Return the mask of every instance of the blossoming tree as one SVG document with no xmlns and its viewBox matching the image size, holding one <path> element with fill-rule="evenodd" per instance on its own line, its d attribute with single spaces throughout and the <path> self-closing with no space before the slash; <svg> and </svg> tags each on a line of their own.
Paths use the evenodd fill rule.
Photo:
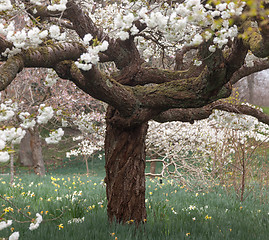
<svg viewBox="0 0 269 240">
<path fill-rule="evenodd" d="M 139 223 L 146 219 L 145 198 L 145 138 L 149 120 L 154 119 L 161 122 L 176 120 L 190 122 L 208 117 L 214 109 L 238 112 L 256 116 L 259 120 L 268 123 L 269 119 L 264 114 L 248 106 L 236 107 L 216 100 L 230 96 L 233 84 L 242 77 L 269 67 L 269 63 L 265 58 L 269 56 L 268 1 L 246 1 L 240 0 L 228 1 L 206 0 L 164 1 L 157 3 L 142 1 L 122 1 L 114 3 L 105 2 L 101 5 L 94 1 L 62 0 L 50 4 L 41 0 L 20 0 L 13 2 L 9 0 L 1 0 L 0 47 L 1 58 L 4 63 L 0 66 L 0 90 L 5 89 L 22 69 L 30 67 L 53 68 L 61 78 L 70 80 L 91 96 L 107 103 L 105 149 L 106 161 L 106 187 L 108 203 L 108 218 L 123 223 L 131 219 Z M 96 66 L 98 62 L 114 62 L 118 71 L 111 74 L 102 74 Z M 13 20 L 24 15 L 25 27 L 18 31 Z M 247 56 L 251 58 L 251 64 L 246 63 Z"/>
</svg>

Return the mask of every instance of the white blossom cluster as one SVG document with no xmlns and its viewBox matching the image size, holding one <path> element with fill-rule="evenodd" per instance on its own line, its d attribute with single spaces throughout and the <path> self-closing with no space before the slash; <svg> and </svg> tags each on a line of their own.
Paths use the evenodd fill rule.
<svg viewBox="0 0 269 240">
<path fill-rule="evenodd" d="M 66 8 L 67 0 L 59 0 L 61 1 L 57 1 L 57 3 L 55 3 L 51 5 L 49 5 L 48 8 L 47 6 L 48 10 L 53 11 L 64 11 Z"/>
<path fill-rule="evenodd" d="M 19 106 L 15 103 L 11 101 L 13 100 L 9 100 L 5 101 L 6 102 L 0 104 L 0 122 L 4 121 L 8 121 L 9 120 L 14 116 L 16 111 L 17 111 L 18 107 Z M 1 98 L 1 94 L 0 92 L 0 96 Z"/>
<path fill-rule="evenodd" d="M 79 59 L 75 63 L 77 67 L 85 71 L 87 71 L 91 69 L 93 64 L 94 65 L 97 64 L 99 61 L 99 52 L 102 52 L 107 50 L 108 48 L 108 43 L 107 41 L 103 41 L 103 42 L 95 46 L 91 45 L 90 47 L 90 43 L 92 39 L 93 38 L 91 34 L 86 34 L 83 39 L 83 43 L 87 46 L 87 52 L 82 54 Z"/>
<path fill-rule="evenodd" d="M 45 138 L 46 143 L 51 144 L 56 144 L 61 140 L 63 135 L 64 135 L 64 132 L 62 128 L 58 128 L 60 129 L 55 130 L 50 133 L 49 137 Z"/>
<path fill-rule="evenodd" d="M 213 39 L 213 44 L 209 47 L 209 51 L 214 52 L 216 47 L 221 48 L 227 44 L 229 39 L 233 39 L 238 33 L 236 25 L 232 25 L 229 21 L 231 17 L 241 15 L 245 5 L 244 1 L 217 4 L 214 8 L 210 4 L 203 5 L 200 0 L 187 0 L 180 4 L 177 4 L 173 7 L 166 3 L 162 4 L 154 4 L 145 6 L 142 1 L 137 1 L 131 5 L 124 2 L 118 10 L 113 10 L 114 18 L 114 24 L 112 34 L 116 33 L 114 37 L 118 37 L 122 40 L 128 39 L 130 35 L 135 35 L 139 33 L 139 31 L 133 23 L 137 20 L 146 24 L 147 28 L 142 32 L 146 33 L 150 32 L 162 45 L 167 46 L 175 45 L 178 49 L 186 45 L 190 45 L 197 46 L 205 40 Z M 154 49 L 147 46 L 145 46 L 146 56 L 151 50 L 151 55 L 153 55 Z M 138 44 L 141 40 L 143 46 L 143 38 L 138 38 Z"/>
<path fill-rule="evenodd" d="M 48 69 L 48 73 L 45 79 L 45 86 L 51 87 L 56 83 L 59 78 L 55 71 L 52 69 Z"/>
<path fill-rule="evenodd" d="M 34 127 L 36 123 L 35 119 L 33 119 L 31 115 L 29 114 L 31 113 L 25 112 L 21 112 L 20 114 L 19 112 L 19 117 L 22 122 L 20 125 L 22 128 L 26 129 L 31 128 L 29 129 L 33 129 L 33 127 Z"/>
<path fill-rule="evenodd" d="M 18 240 L 20 235 L 19 236 L 19 232 L 14 232 L 9 236 L 9 240 Z"/>
<path fill-rule="evenodd" d="M 1 221 L 0 224 L 0 231 L 12 225 L 12 220 L 9 220 L 5 221 Z M 9 240 L 18 240 L 19 238 L 19 232 L 15 232 L 13 233 L 9 236 Z"/>
<path fill-rule="evenodd" d="M 48 31 L 46 30 L 41 30 L 37 27 L 33 27 L 33 28 L 29 30 L 25 28 L 21 30 L 16 30 L 14 21 L 10 22 L 8 25 L 4 25 L 0 20 L 0 34 L 4 35 L 6 37 L 7 41 L 10 41 L 14 45 L 11 49 L 7 48 L 2 54 L 3 56 L 8 57 L 12 56 L 20 52 L 21 52 L 22 49 L 26 49 L 30 47 L 34 47 L 37 46 L 42 43 L 44 39 L 48 36 Z"/>
<path fill-rule="evenodd" d="M 22 49 L 27 49 L 30 47 L 36 47 L 42 43 L 47 37 L 51 37 L 53 39 L 60 41 L 62 41 L 66 39 L 66 32 L 61 33 L 59 26 L 55 25 L 51 25 L 48 30 L 42 30 L 36 26 L 30 29 L 26 28 L 26 27 L 20 30 L 16 29 L 15 27 L 15 23 L 16 22 L 12 21 L 8 24 L 4 23 L 0 21 L 0 34 L 4 35 L 5 36 L 7 41 L 8 41 L 14 44 L 13 45 L 12 49 L 8 48 L 1 54 L 5 57 L 9 57 L 21 52 Z"/>
<path fill-rule="evenodd" d="M 60 26 L 54 25 L 53 25 L 49 27 L 49 33 L 50 37 L 59 41 L 64 41 L 66 38 L 66 32 L 61 33 L 61 31 L 59 27 Z"/>
<path fill-rule="evenodd" d="M 39 114 L 37 117 L 37 123 L 40 124 L 45 124 L 53 117 L 54 113 L 54 111 L 52 107 L 50 106 L 46 107 L 45 104 L 41 104 L 38 110 L 38 114 Z"/>
<path fill-rule="evenodd" d="M 11 10 L 13 8 L 10 0 L 0 0 L 0 11 L 4 11 Z"/>
<path fill-rule="evenodd" d="M 12 225 L 12 220 L 7 220 L 9 221 L 1 221 L 0 224 L 0 230 L 2 230 Z"/>
<path fill-rule="evenodd" d="M 5 162 L 9 161 L 10 157 L 8 151 L 4 149 L 6 149 L 7 145 L 11 145 L 20 143 L 21 140 L 24 136 L 26 132 L 22 128 L 18 128 L 12 127 L 13 128 L 9 128 L 2 130 L 0 130 L 0 162 Z"/>
<path fill-rule="evenodd" d="M 33 231 L 34 230 L 38 228 L 40 224 L 43 220 L 42 215 L 41 215 L 38 213 L 36 213 L 36 217 L 35 222 L 31 223 L 29 227 L 29 230 Z"/>
</svg>

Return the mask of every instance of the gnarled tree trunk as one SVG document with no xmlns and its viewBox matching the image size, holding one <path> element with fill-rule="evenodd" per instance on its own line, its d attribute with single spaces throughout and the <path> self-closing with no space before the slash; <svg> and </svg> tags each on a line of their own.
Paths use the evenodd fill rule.
<svg viewBox="0 0 269 240">
<path fill-rule="evenodd" d="M 105 181 L 107 185 L 106 188 L 108 204 L 107 209 L 109 221 L 117 220 L 117 222 L 124 223 L 132 219 L 137 225 L 146 219 L 145 196 L 145 141 L 148 125 L 147 123 L 143 123 L 130 128 L 122 128 L 110 122 L 108 115 L 107 120 L 107 124 L 105 144 L 106 166 L 106 176 Z"/>
</svg>

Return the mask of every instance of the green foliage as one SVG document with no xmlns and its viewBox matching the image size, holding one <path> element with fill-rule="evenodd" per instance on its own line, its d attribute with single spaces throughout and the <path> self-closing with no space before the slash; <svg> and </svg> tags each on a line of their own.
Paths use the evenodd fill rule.
<svg viewBox="0 0 269 240">
<path fill-rule="evenodd" d="M 264 113 L 268 114 L 269 116 L 269 107 L 262 107 Z"/>
</svg>

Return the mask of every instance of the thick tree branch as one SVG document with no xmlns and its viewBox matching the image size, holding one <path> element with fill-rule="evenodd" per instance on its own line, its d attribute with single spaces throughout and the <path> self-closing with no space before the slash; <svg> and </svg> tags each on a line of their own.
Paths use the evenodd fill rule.
<svg viewBox="0 0 269 240">
<path fill-rule="evenodd" d="M 32 48 L 25 50 L 21 53 L 15 56 L 9 58 L 5 63 L 1 65 L 0 70 L 0 90 L 5 89 L 12 81 L 16 77 L 17 73 L 21 71 L 25 67 L 37 67 L 52 68 L 59 62 L 67 59 L 74 60 L 78 59 L 81 54 L 85 52 L 85 48 L 81 44 L 77 43 L 63 43 L 59 44 L 50 44 L 46 46 L 33 49 Z"/>
<path fill-rule="evenodd" d="M 237 82 L 244 77 L 245 77 L 252 74 L 269 68 L 269 61 L 267 60 L 260 60 L 255 62 L 254 61 L 254 66 L 251 67 L 243 66 L 237 71 L 234 73 L 230 81 L 229 82 L 233 85 Z"/>
<path fill-rule="evenodd" d="M 190 78 L 199 75 L 200 71 L 195 71 L 195 69 L 188 70 L 184 71 L 175 71 L 167 69 L 164 69 L 152 67 L 146 67 L 142 65 L 143 66 L 136 66 L 132 68 L 128 69 L 128 71 L 121 72 L 119 76 L 116 76 L 117 81 L 121 83 L 121 84 L 133 86 L 139 85 L 154 84 L 159 84 L 173 81 L 174 80 Z"/>
<path fill-rule="evenodd" d="M 206 66 L 199 76 L 183 79 L 179 79 L 170 81 L 160 84 L 153 84 L 142 86 L 136 86 L 130 88 L 134 94 L 141 103 L 141 106 L 145 108 L 159 109 L 163 111 L 170 108 L 180 108 L 201 107 L 216 100 L 220 98 L 225 98 L 229 96 L 231 92 L 231 86 L 222 83 L 226 81 L 225 76 L 226 78 L 225 71 L 222 77 L 216 69 L 216 76 L 214 76 Z"/>
<path fill-rule="evenodd" d="M 82 44 L 74 42 L 73 43 L 69 43 L 65 42 L 67 43 L 48 44 L 47 46 L 41 47 L 34 49 L 25 50 L 22 54 L 23 54 L 24 63 L 25 67 L 42 67 L 51 68 L 56 64 L 64 60 L 74 60 L 74 61 L 78 59 L 82 53 L 84 53 L 86 50 Z"/>
<path fill-rule="evenodd" d="M 72 61 L 63 61 L 55 66 L 54 68 L 59 76 L 62 78 L 71 80 L 81 89 L 93 97 L 97 99 L 105 102 L 117 109 L 121 115 L 127 117 L 134 113 L 140 104 L 129 89 L 120 84 L 110 77 L 103 74 L 93 65 L 92 69 L 86 72 L 80 71 Z"/>
<path fill-rule="evenodd" d="M 183 61 L 184 59 L 184 55 L 189 51 L 193 49 L 197 49 L 197 47 L 191 46 L 186 46 L 184 47 L 180 50 L 176 52 L 175 63 L 175 70 L 182 70 L 188 68 L 189 66 L 185 67 Z"/>
<path fill-rule="evenodd" d="M 24 62 L 22 57 L 20 56 L 16 56 L 9 58 L 7 61 L 0 66 L 0 91 L 4 90 L 14 79 L 18 73 L 22 70 L 24 66 Z"/>
<path fill-rule="evenodd" d="M 247 47 L 244 45 L 242 40 L 236 38 L 233 42 L 232 47 L 228 50 L 231 52 L 226 59 L 227 71 L 227 78 L 231 78 L 231 77 L 234 73 L 235 72 L 243 66 L 245 58 L 248 52 L 248 47 Z"/>
<path fill-rule="evenodd" d="M 258 119 L 258 121 L 266 124 L 269 125 L 269 115 L 268 115 L 257 109 L 247 105 L 236 105 L 220 102 L 222 101 L 215 102 L 217 103 L 212 104 L 212 109 L 216 109 L 225 111 L 239 114 L 243 114 L 247 115 L 252 116 Z"/>
<path fill-rule="evenodd" d="M 178 121 L 185 122 L 194 123 L 195 120 L 200 120 L 208 118 L 212 113 L 212 109 L 211 111 L 210 107 L 207 106 L 205 107 L 200 108 L 196 108 L 182 109 L 184 108 L 178 109 L 170 109 L 166 111 L 163 112 L 157 116 L 152 119 L 156 121 L 162 123 L 174 121 Z"/>
<path fill-rule="evenodd" d="M 231 104 L 221 101 L 217 101 L 213 103 L 208 105 L 201 108 L 178 109 L 171 109 L 164 112 L 163 112 L 154 118 L 155 121 L 163 123 L 166 122 L 173 121 L 177 121 L 188 122 L 192 123 L 196 120 L 200 120 L 208 118 L 213 112 L 214 109 L 234 113 L 241 114 L 245 114 L 257 118 L 259 121 L 269 125 L 269 115 L 268 115 L 257 109 L 246 105 L 239 105 Z"/>
</svg>

